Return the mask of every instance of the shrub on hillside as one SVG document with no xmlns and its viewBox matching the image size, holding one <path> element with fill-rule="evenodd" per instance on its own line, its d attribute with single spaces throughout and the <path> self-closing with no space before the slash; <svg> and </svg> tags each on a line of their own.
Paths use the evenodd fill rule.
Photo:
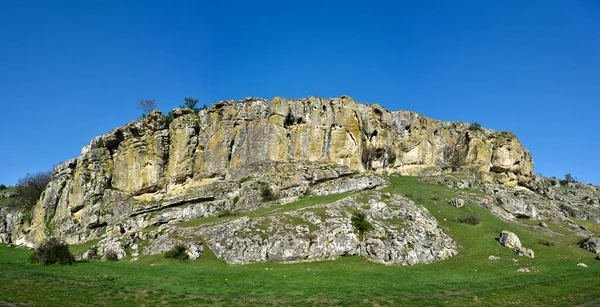
<svg viewBox="0 0 600 307">
<path fill-rule="evenodd" d="M 115 261 L 119 260 L 116 252 L 112 250 L 109 250 L 105 252 L 105 254 L 106 260 L 111 261 Z"/>
<path fill-rule="evenodd" d="M 479 131 L 477 132 L 483 131 L 483 129 L 481 125 L 477 122 L 472 122 L 474 123 L 471 123 L 468 129 L 471 131 Z"/>
<path fill-rule="evenodd" d="M 457 220 L 461 223 L 475 225 L 479 224 L 480 220 L 480 218 L 476 216 L 472 215 L 464 215 L 457 218 Z"/>
<path fill-rule="evenodd" d="M 75 262 L 75 258 L 70 252 L 67 244 L 63 241 L 56 238 L 49 238 L 42 242 L 38 248 L 31 254 L 29 258 L 30 262 L 35 263 L 42 263 L 46 265 L 57 263 L 64 264 L 71 264 Z"/>
<path fill-rule="evenodd" d="M 6 185 L 2 184 L 0 184 L 0 190 L 3 190 L 7 188 Z"/>
<path fill-rule="evenodd" d="M 277 199 L 278 198 L 276 194 L 277 193 L 274 193 L 268 185 L 264 185 L 261 190 L 261 196 L 263 201 L 272 201 Z"/>
<path fill-rule="evenodd" d="M 365 232 L 374 229 L 373 225 L 366 219 L 366 214 L 362 212 L 354 212 L 352 215 L 351 220 L 353 227 L 358 231 L 361 238 L 361 241 L 364 234 Z"/>
<path fill-rule="evenodd" d="M 182 244 L 177 244 L 179 245 L 176 245 L 170 250 L 164 253 L 165 257 L 168 258 L 174 259 L 185 260 L 189 259 L 189 257 L 186 251 L 187 251 L 187 247 L 186 246 Z"/>
</svg>

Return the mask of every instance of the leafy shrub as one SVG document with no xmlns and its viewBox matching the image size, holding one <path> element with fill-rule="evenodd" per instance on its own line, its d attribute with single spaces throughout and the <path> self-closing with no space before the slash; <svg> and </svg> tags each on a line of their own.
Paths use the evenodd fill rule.
<svg viewBox="0 0 600 307">
<path fill-rule="evenodd" d="M 165 118 L 165 120 L 168 127 L 172 122 L 174 118 L 174 116 L 173 111 L 169 111 Z"/>
<path fill-rule="evenodd" d="M 46 265 L 57 263 L 64 264 L 71 264 L 75 262 L 75 258 L 70 252 L 67 244 L 63 241 L 56 238 L 50 238 L 43 241 L 40 245 L 29 257 L 29 261 L 33 263 L 42 263 Z"/>
<path fill-rule="evenodd" d="M 464 223 L 468 224 L 475 225 L 479 224 L 480 220 L 480 218 L 476 216 L 472 215 L 463 215 L 457 218 L 457 219 L 460 223 Z"/>
<path fill-rule="evenodd" d="M 272 201 L 278 199 L 278 196 L 273 192 L 269 186 L 265 185 L 264 185 L 261 190 L 261 196 L 263 201 Z"/>
<path fill-rule="evenodd" d="M 374 229 L 373 225 L 366 219 L 366 214 L 362 212 L 354 212 L 352 215 L 351 220 L 353 227 L 358 231 L 362 241 L 362 239 L 365 232 Z"/>
<path fill-rule="evenodd" d="M 7 188 L 6 185 L 2 184 L 0 184 L 0 190 L 3 190 Z"/>
<path fill-rule="evenodd" d="M 30 224 L 32 220 L 33 216 L 32 214 L 32 210 L 26 209 L 27 210 L 23 210 L 21 218 L 21 224 Z"/>
<path fill-rule="evenodd" d="M 165 257 L 173 259 L 186 260 L 190 258 L 186 252 L 187 248 L 185 245 L 181 244 L 177 244 L 170 250 L 164 253 Z"/>
<path fill-rule="evenodd" d="M 105 254 L 106 260 L 111 261 L 115 261 L 119 260 L 116 252 L 112 250 L 109 250 L 105 252 Z"/>
<path fill-rule="evenodd" d="M 30 209 L 34 207 L 37 201 L 40 197 L 42 193 L 51 179 L 51 171 L 44 172 L 40 172 L 32 174 L 27 173 L 25 177 L 19 179 L 16 188 L 16 192 L 18 196 L 15 198 L 11 205 L 14 207 L 21 209 Z"/>
<path fill-rule="evenodd" d="M 481 125 L 477 122 L 473 122 L 473 124 L 472 122 L 468 129 L 471 131 L 475 131 L 479 132 L 484 130 L 483 129 Z"/>
<path fill-rule="evenodd" d="M 537 242 L 542 245 L 548 246 L 550 247 L 555 245 L 555 242 L 554 242 L 547 240 L 541 239 Z"/>
</svg>

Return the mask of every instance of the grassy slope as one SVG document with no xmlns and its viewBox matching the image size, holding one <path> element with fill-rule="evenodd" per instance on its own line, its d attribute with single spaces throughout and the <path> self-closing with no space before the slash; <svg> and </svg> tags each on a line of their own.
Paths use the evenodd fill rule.
<svg viewBox="0 0 600 307">
<path fill-rule="evenodd" d="M 205 253 L 199 261 L 187 262 L 167 260 L 160 256 L 143 257 L 137 262 L 102 262 L 82 263 L 72 266 L 38 266 L 24 263 L 29 251 L 0 247 L 0 301 L 40 306 L 69 304 L 94 305 L 187 304 L 214 303 L 222 305 L 311 304 L 371 305 L 376 302 L 380 304 L 425 305 L 498 305 L 521 304 L 527 306 L 558 305 L 574 305 L 600 298 L 600 262 L 593 260 L 593 254 L 582 250 L 574 244 L 578 239 L 574 237 L 541 237 L 533 231 L 504 223 L 485 210 L 470 204 L 460 210 L 447 205 L 446 200 L 453 196 L 453 191 L 444 187 L 418 183 L 412 177 L 392 177 L 392 184 L 387 190 L 408 195 L 419 204 L 426 206 L 430 211 L 461 245 L 460 255 L 447 260 L 425 265 L 390 267 L 373 264 L 360 257 L 345 257 L 335 261 L 283 265 L 268 263 L 239 266 L 228 265 L 209 252 Z M 512 230 L 518 234 L 525 246 L 536 251 L 536 259 L 520 258 L 494 241 L 501 229 Z M 454 219 L 465 213 L 478 215 L 482 222 L 476 226 L 457 223 Z M 556 245 L 549 247 L 538 243 L 540 238 L 554 241 Z M 517 273 L 519 267 L 534 268 L 535 273 Z M 500 256 L 501 260 L 491 261 L 486 258 L 490 255 Z M 576 267 L 577 262 L 585 262 L 589 268 Z M 430 200 L 435 195 L 440 200 Z"/>
<path fill-rule="evenodd" d="M 0 199 L 0 206 L 8 206 L 13 199 L 9 198 L 4 198 L 6 199 Z M 0 191 L 1 192 L 12 192 L 16 190 L 16 188 L 12 186 L 10 186 L 5 189 L 1 190 Z"/>
</svg>

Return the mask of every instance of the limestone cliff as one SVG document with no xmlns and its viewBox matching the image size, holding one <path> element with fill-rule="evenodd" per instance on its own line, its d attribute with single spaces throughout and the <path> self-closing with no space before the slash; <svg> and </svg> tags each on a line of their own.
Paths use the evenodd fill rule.
<svg viewBox="0 0 600 307">
<path fill-rule="evenodd" d="M 304 194 L 319 195 L 373 187 L 384 184 L 382 177 L 366 175 L 370 171 L 408 175 L 438 174 L 464 168 L 479 174 L 482 179 L 510 186 L 530 186 L 533 169 L 533 161 L 528 151 L 512 133 L 477 129 L 466 123 L 437 121 L 409 111 L 389 111 L 377 105 L 359 104 L 347 96 L 330 99 L 314 97 L 297 100 L 275 98 L 271 101 L 255 98 L 238 101 L 221 101 L 197 113 L 187 109 L 174 109 L 172 123 L 158 111 L 93 139 L 82 151 L 80 156 L 58 166 L 53 172 L 52 180 L 34 210 L 32 220 L 13 241 L 31 245 L 50 235 L 59 235 L 71 243 L 78 243 L 100 237 L 109 229 L 116 227 L 134 229 L 228 212 L 245 211 L 272 204 L 261 200 L 267 190 L 277 193 L 283 203 Z"/>
</svg>

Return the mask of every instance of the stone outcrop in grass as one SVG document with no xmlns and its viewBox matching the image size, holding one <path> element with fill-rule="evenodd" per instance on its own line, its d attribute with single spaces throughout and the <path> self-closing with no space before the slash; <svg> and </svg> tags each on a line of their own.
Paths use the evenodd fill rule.
<svg viewBox="0 0 600 307">
<path fill-rule="evenodd" d="M 521 244 L 520 240 L 517 235 L 512 232 L 504 230 L 500 233 L 499 238 L 499 242 L 504 246 L 510 248 L 520 248 Z"/>
<path fill-rule="evenodd" d="M 348 255 L 361 255 L 376 263 L 407 265 L 441 260 L 457 254 L 457 244 L 441 229 L 433 216 L 425 209 L 398 195 L 393 195 L 389 198 L 383 197 L 378 193 L 367 203 L 362 203 L 354 197 L 349 197 L 330 204 L 318 205 L 303 209 L 253 218 L 249 217 L 233 219 L 227 222 L 207 225 L 186 230 L 199 233 L 217 256 L 233 264 L 241 264 L 270 261 L 287 263 L 294 262 L 331 260 Z M 375 229 L 365 232 L 362 240 L 351 222 L 352 212 L 362 211 Z"/>
<path fill-rule="evenodd" d="M 591 252 L 598 254 L 600 254 L 600 237 L 595 236 L 588 239 L 582 243 L 581 247 Z"/>
<path fill-rule="evenodd" d="M 509 231 L 503 230 L 500 234 L 498 239 L 499 243 L 508 248 L 512 248 L 515 253 L 520 256 L 524 256 L 530 258 L 536 257 L 532 249 L 526 248 L 522 246 L 519 237 L 514 233 Z"/>
</svg>

